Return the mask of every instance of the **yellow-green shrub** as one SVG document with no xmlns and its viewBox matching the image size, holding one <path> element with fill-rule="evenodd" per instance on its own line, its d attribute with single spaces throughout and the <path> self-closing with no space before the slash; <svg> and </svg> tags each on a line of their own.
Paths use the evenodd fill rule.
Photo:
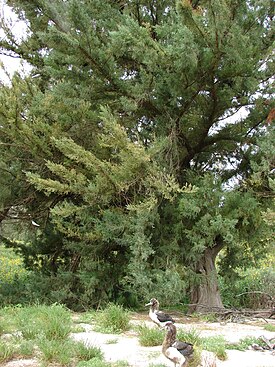
<svg viewBox="0 0 275 367">
<path fill-rule="evenodd" d="M 14 281 L 15 277 L 19 278 L 26 275 L 27 272 L 23 265 L 22 259 L 18 258 L 9 258 L 5 256 L 0 256 L 0 285 L 6 283 L 6 284 L 10 284 Z"/>
</svg>

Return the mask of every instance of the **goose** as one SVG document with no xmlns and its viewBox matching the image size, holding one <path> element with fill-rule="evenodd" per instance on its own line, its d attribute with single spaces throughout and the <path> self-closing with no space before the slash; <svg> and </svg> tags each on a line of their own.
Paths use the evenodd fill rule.
<svg viewBox="0 0 275 367">
<path fill-rule="evenodd" d="M 149 312 L 149 316 L 151 320 L 159 326 L 162 327 L 166 324 L 165 323 L 169 321 L 173 323 L 175 322 L 171 316 L 161 311 L 159 311 L 159 303 L 157 299 L 153 298 L 152 298 L 149 303 L 148 303 L 144 306 L 150 306 Z"/>
<path fill-rule="evenodd" d="M 188 361 L 188 357 L 192 356 L 193 350 L 193 345 L 190 343 L 178 341 L 176 339 L 176 326 L 169 320 L 164 327 L 166 331 L 165 337 L 162 346 L 162 352 L 166 358 L 173 362 L 175 367 L 179 364 L 179 367 L 187 366 Z"/>
</svg>

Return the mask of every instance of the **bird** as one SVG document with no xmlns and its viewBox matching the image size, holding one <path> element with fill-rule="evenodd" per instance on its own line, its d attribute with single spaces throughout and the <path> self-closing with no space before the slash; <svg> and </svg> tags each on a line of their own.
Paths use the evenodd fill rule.
<svg viewBox="0 0 275 367">
<path fill-rule="evenodd" d="M 162 352 L 166 358 L 173 362 L 175 367 L 179 364 L 179 367 L 187 366 L 188 361 L 189 357 L 191 357 L 193 353 L 194 349 L 192 344 L 187 342 L 183 342 L 176 340 L 176 332 L 177 334 L 176 326 L 169 320 L 164 327 L 166 331 L 165 337 L 162 346 Z"/>
<path fill-rule="evenodd" d="M 169 315 L 161 311 L 159 311 L 159 303 L 157 299 L 156 298 L 152 298 L 149 303 L 148 303 L 144 306 L 150 306 L 149 312 L 149 316 L 151 320 L 159 326 L 162 327 L 166 324 L 165 323 L 169 321 L 173 323 L 175 322 L 173 318 Z"/>
<path fill-rule="evenodd" d="M 38 227 L 40 227 L 40 225 L 33 220 L 31 220 L 32 225 Z"/>
</svg>

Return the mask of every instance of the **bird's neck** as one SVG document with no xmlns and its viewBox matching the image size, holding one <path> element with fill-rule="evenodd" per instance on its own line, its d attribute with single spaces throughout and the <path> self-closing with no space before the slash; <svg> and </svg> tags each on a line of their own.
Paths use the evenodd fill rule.
<svg viewBox="0 0 275 367">
<path fill-rule="evenodd" d="M 174 335 L 171 333 L 167 333 L 165 337 L 162 345 L 162 349 L 163 353 L 170 347 L 172 346 L 172 345 L 175 341 L 175 335 Z"/>
<path fill-rule="evenodd" d="M 150 308 L 150 312 L 153 313 L 158 312 L 158 307 L 154 306 L 151 306 Z"/>
</svg>

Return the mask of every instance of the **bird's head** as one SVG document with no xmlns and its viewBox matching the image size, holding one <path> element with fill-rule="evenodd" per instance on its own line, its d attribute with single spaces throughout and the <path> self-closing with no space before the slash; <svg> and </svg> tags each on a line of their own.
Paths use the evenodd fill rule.
<svg viewBox="0 0 275 367">
<path fill-rule="evenodd" d="M 173 322 L 171 321 L 167 321 L 163 327 L 164 330 L 166 330 L 167 334 L 175 334 L 176 336 L 176 328 Z"/>
<path fill-rule="evenodd" d="M 151 306 L 155 308 L 159 306 L 159 303 L 157 299 L 155 298 L 151 298 L 149 303 L 145 304 L 145 306 Z"/>
</svg>

